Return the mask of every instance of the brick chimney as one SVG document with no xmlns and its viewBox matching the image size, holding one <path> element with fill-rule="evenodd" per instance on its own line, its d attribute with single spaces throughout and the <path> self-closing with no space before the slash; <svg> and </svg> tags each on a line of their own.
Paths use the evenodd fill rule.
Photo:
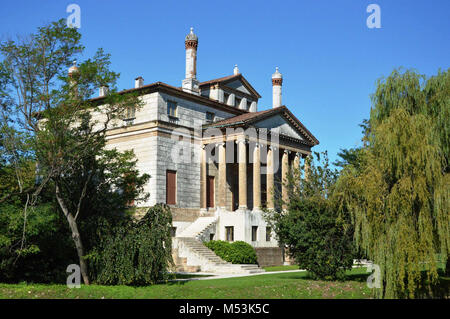
<svg viewBox="0 0 450 319">
<path fill-rule="evenodd" d="M 199 85 L 199 81 L 197 80 L 196 73 L 197 56 L 198 38 L 194 33 L 192 26 L 190 32 L 185 38 L 186 60 L 186 67 L 185 78 L 182 82 L 182 87 L 184 91 L 192 93 L 198 95 L 200 94 Z"/>
</svg>

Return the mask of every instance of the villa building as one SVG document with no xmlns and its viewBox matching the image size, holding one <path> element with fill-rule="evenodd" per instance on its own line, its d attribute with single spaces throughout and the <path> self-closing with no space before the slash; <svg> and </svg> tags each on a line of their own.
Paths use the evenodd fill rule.
<svg viewBox="0 0 450 319">
<path fill-rule="evenodd" d="M 185 39 L 186 65 L 185 77 L 180 88 L 160 82 L 145 85 L 142 77 L 135 78 L 135 87 L 122 92 L 138 92 L 144 104 L 140 109 L 130 110 L 119 125 L 109 130 L 107 136 L 108 146 L 122 151 L 132 149 L 137 157 L 139 171 L 152 176 L 144 190 L 150 194 L 148 201 L 137 205 L 143 208 L 164 202 L 172 208 L 173 220 L 174 250 L 177 254 L 177 260 L 189 269 L 208 271 L 221 262 L 213 256 L 206 256 L 201 241 L 211 240 L 244 241 L 255 247 L 261 260 L 267 258 L 266 264 L 274 264 L 275 259 L 282 263 L 282 251 L 263 217 L 262 208 L 277 209 L 273 194 L 280 194 L 287 201 L 287 191 L 281 182 L 291 167 L 300 165 L 303 160 L 319 142 L 288 108 L 282 104 L 282 75 L 277 68 L 272 76 L 273 104 L 270 109 L 258 111 L 258 101 L 261 96 L 239 71 L 236 65 L 232 75 L 202 82 L 197 79 L 197 60 L 198 38 L 192 29 Z M 105 88 L 100 88 L 99 101 L 105 94 Z"/>
</svg>

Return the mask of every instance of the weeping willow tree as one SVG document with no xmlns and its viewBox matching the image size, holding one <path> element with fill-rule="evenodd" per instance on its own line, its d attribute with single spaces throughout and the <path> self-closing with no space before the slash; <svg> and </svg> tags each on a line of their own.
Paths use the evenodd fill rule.
<svg viewBox="0 0 450 319">
<path fill-rule="evenodd" d="M 450 246 L 449 189 L 450 182 L 448 161 L 449 153 L 449 128 L 450 90 L 449 72 L 441 72 L 436 76 L 429 79 L 412 71 L 403 72 L 396 70 L 389 77 L 379 80 L 376 91 L 373 95 L 369 126 L 363 139 L 364 145 L 359 154 L 358 166 L 349 164 L 343 169 L 337 184 L 342 201 L 351 210 L 355 229 L 355 240 L 357 245 L 381 270 L 381 288 L 375 290 L 376 296 L 384 298 L 416 298 L 425 290 L 429 292 L 438 279 L 438 268 L 436 257 L 439 253 L 443 260 L 448 260 Z"/>
</svg>

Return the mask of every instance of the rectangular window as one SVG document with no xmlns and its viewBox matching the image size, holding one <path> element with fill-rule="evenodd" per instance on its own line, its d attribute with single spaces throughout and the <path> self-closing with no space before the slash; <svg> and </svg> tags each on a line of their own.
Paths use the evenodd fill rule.
<svg viewBox="0 0 450 319">
<path fill-rule="evenodd" d="M 206 120 L 208 123 L 213 122 L 215 118 L 215 114 L 211 112 L 206 112 Z"/>
<path fill-rule="evenodd" d="M 176 233 L 177 227 L 171 227 L 171 232 L 170 230 L 171 236 L 172 237 L 176 237 Z"/>
<path fill-rule="evenodd" d="M 266 241 L 271 241 L 271 233 L 272 231 L 271 227 L 266 227 Z"/>
<path fill-rule="evenodd" d="M 252 226 L 252 241 L 257 241 L 257 234 L 258 226 Z"/>
<path fill-rule="evenodd" d="M 134 123 L 135 115 L 135 108 L 134 106 L 130 106 L 125 109 L 123 113 L 122 118 L 126 125 L 131 125 Z"/>
<path fill-rule="evenodd" d="M 225 227 L 226 233 L 226 240 L 231 242 L 234 241 L 234 227 L 232 226 L 227 226 Z"/>
<path fill-rule="evenodd" d="M 177 103 L 173 101 L 168 101 L 167 104 L 167 114 L 172 117 L 177 117 Z"/>
<path fill-rule="evenodd" d="M 127 107 L 126 118 L 127 119 L 134 119 L 135 117 L 135 107 L 133 106 L 129 106 L 131 107 Z"/>
<path fill-rule="evenodd" d="M 176 173 L 175 171 L 167 170 L 166 175 L 166 204 L 171 205 L 175 205 L 176 203 Z"/>
</svg>

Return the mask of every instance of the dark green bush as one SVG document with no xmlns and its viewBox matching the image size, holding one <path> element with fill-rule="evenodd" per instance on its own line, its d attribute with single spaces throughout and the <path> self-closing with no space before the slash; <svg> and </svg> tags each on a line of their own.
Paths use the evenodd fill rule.
<svg viewBox="0 0 450 319">
<path fill-rule="evenodd" d="M 138 221 L 130 220 L 117 227 L 113 230 L 105 233 L 105 237 L 101 243 L 88 257 L 93 269 L 93 276 L 96 283 L 110 285 L 143 285 L 154 284 L 159 281 L 167 279 L 169 267 L 173 265 L 172 254 L 172 247 L 170 231 L 172 223 L 172 217 L 169 206 L 159 204 L 150 208 L 142 219 Z"/>
<path fill-rule="evenodd" d="M 251 245 L 247 243 L 242 241 L 238 241 L 231 243 L 224 241 L 217 240 L 219 241 L 211 241 L 204 243 L 207 247 L 214 251 L 214 253 L 224 260 L 230 262 L 234 264 L 257 264 L 257 258 L 256 253 L 254 249 Z"/>
<path fill-rule="evenodd" d="M 18 203 L 12 204 L 0 204 L 0 282 L 15 283 L 23 281 L 44 283 L 65 282 L 67 275 L 66 271 L 67 265 L 76 263 L 76 254 L 73 248 L 73 243 L 63 217 L 51 203 L 40 204 L 32 208 L 28 208 L 26 222 L 24 223 L 24 210 Z M 24 224 L 26 232 L 23 238 Z"/>
<path fill-rule="evenodd" d="M 345 279 L 345 271 L 351 268 L 355 254 L 352 238 L 352 230 L 345 227 L 339 220 L 338 215 L 330 205 L 324 200 L 315 200 L 305 199 L 301 201 L 291 201 L 288 212 L 279 219 L 275 229 L 280 240 L 283 243 L 288 247 L 290 256 L 293 257 L 301 269 L 307 269 L 312 277 L 316 279 L 334 280 L 338 279 L 341 280 Z"/>
</svg>

